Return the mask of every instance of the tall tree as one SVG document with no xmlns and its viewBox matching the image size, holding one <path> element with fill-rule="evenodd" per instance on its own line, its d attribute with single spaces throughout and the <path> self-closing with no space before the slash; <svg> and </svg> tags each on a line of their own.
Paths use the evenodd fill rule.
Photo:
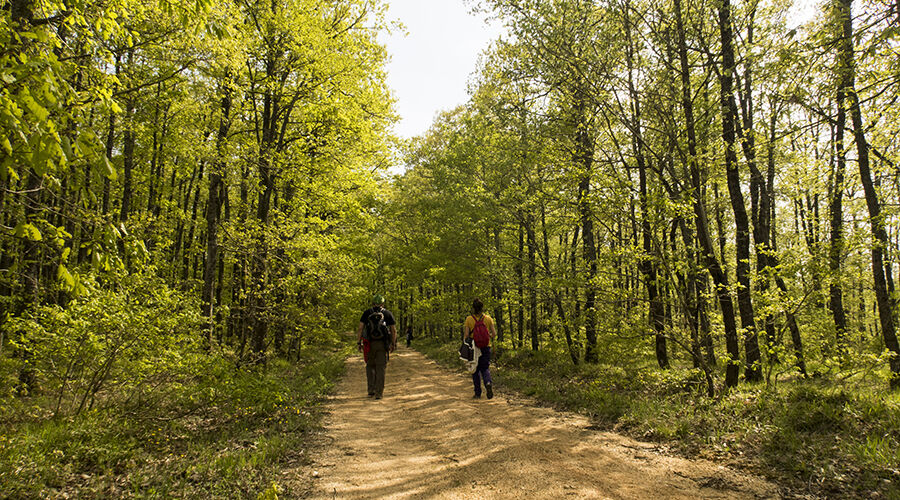
<svg viewBox="0 0 900 500">
<path fill-rule="evenodd" d="M 873 239 L 871 250 L 872 271 L 883 340 L 891 355 L 889 363 L 891 372 L 890 385 L 892 389 L 900 389 L 900 345 L 896 336 L 894 302 L 890 296 L 885 275 L 884 252 L 890 244 L 886 230 L 880 200 L 873 181 L 869 157 L 869 150 L 859 97 L 855 87 L 856 68 L 854 54 L 852 0 L 837 0 L 841 31 L 838 47 L 838 67 L 842 75 L 843 90 L 845 94 L 846 104 L 850 112 L 856 146 L 861 181 L 863 186 Z"/>
</svg>

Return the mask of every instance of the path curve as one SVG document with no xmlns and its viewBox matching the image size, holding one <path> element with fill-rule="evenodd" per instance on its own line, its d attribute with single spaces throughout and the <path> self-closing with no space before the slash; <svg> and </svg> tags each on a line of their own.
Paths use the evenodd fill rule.
<svg viewBox="0 0 900 500">
<path fill-rule="evenodd" d="M 500 393 L 491 400 L 472 400 L 471 380 L 463 374 L 451 373 L 414 350 L 401 348 L 390 357 L 383 400 L 367 398 L 363 361 L 357 355 L 347 361 L 347 370 L 328 406 L 330 413 L 325 422 L 327 441 L 314 456 L 310 474 L 315 475 L 312 499 L 404 499 L 437 498 L 457 499 L 594 498 L 625 499 L 680 498 L 778 498 L 778 488 L 762 480 L 707 461 L 688 460 L 657 453 L 655 445 L 638 442 L 616 434 L 589 429 L 590 422 L 583 416 L 530 405 L 525 400 Z"/>
</svg>

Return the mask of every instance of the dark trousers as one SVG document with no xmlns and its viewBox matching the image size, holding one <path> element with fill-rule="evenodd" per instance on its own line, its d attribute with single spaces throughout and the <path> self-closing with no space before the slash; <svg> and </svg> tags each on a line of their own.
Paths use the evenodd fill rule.
<svg viewBox="0 0 900 500">
<path fill-rule="evenodd" d="M 370 342 L 370 349 L 366 365 L 367 384 L 368 394 L 373 394 L 380 397 L 383 393 L 385 381 L 385 373 L 387 362 L 387 350 L 384 341 L 379 340 Z"/>
<path fill-rule="evenodd" d="M 480 397 L 482 392 L 481 381 L 483 380 L 485 385 L 492 384 L 492 380 L 489 368 L 491 353 L 490 346 L 481 348 L 481 356 L 479 357 L 476 369 L 472 376 L 474 387 L 475 395 Z"/>
</svg>

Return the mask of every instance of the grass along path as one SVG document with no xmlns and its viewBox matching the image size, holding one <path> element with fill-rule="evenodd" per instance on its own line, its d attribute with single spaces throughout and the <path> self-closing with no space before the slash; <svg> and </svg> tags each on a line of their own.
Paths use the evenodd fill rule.
<svg viewBox="0 0 900 500">
<path fill-rule="evenodd" d="M 306 448 L 321 423 L 321 402 L 342 372 L 347 351 L 329 344 L 310 348 L 310 358 L 294 363 L 272 358 L 267 369 L 255 371 L 237 370 L 222 360 L 183 383 L 176 395 L 154 404 L 88 413 L 77 418 L 0 424 L 0 498 L 272 498 L 277 494 L 297 498 L 309 489 L 310 481 L 286 482 L 283 470 L 307 462 Z"/>
<path fill-rule="evenodd" d="M 617 434 L 592 430 L 589 420 L 578 415 L 535 406 L 515 396 L 500 393 L 492 400 L 472 400 L 471 379 L 443 369 L 417 351 L 401 348 L 390 357 L 384 400 L 371 400 L 366 396 L 364 366 L 360 355 L 349 358 L 344 376 L 327 406 L 331 413 L 325 420 L 326 441 L 312 457 L 312 470 L 296 471 L 316 475 L 313 498 L 551 498 L 777 498 L 778 488 L 762 480 L 710 462 L 667 456 L 652 444 L 641 443 Z"/>
</svg>

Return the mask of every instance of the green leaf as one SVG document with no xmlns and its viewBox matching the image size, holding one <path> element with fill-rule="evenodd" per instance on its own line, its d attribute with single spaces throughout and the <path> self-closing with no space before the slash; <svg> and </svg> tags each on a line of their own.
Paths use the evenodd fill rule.
<svg viewBox="0 0 900 500">
<path fill-rule="evenodd" d="M 42 235 L 38 228 L 31 224 L 24 224 L 23 228 L 27 237 L 33 241 L 42 241 Z"/>
<path fill-rule="evenodd" d="M 39 122 L 45 122 L 49 117 L 49 112 L 29 95 L 25 95 L 22 99 L 26 106 L 29 111 L 36 117 Z"/>
<path fill-rule="evenodd" d="M 12 154 L 12 147 L 8 137 L 2 137 L 4 138 L 0 139 L 0 143 L 7 154 Z"/>
<path fill-rule="evenodd" d="M 83 295 L 87 293 L 87 290 L 80 280 L 76 280 L 75 283 L 75 287 L 73 291 L 74 296 L 75 295 Z"/>
<path fill-rule="evenodd" d="M 102 157 L 102 162 L 103 174 L 112 181 L 115 181 L 117 178 L 117 172 L 108 157 L 104 154 Z"/>
<path fill-rule="evenodd" d="M 17 172 L 13 168 L 14 163 L 11 156 L 7 156 L 3 161 L 0 167 L 0 171 L 2 171 L 2 175 L 0 177 L 4 180 L 11 179 L 14 181 L 19 181 L 20 177 Z"/>
<path fill-rule="evenodd" d="M 47 171 L 47 163 L 48 157 L 47 153 L 43 149 L 39 149 L 33 153 L 32 158 L 32 166 L 35 172 L 39 176 L 43 176 Z"/>
<path fill-rule="evenodd" d="M 21 238 L 26 238 L 33 241 L 42 241 L 42 236 L 39 230 L 33 225 L 29 223 L 21 222 L 15 227 L 14 232 L 15 236 Z"/>
<path fill-rule="evenodd" d="M 76 139 L 76 147 L 80 152 L 82 156 L 91 156 L 93 152 L 92 146 L 88 143 L 89 138 L 85 137 L 85 134 L 80 134 Z"/>
<path fill-rule="evenodd" d="M 61 284 L 63 289 L 67 291 L 72 291 L 75 287 L 75 280 L 67 268 L 67 267 L 62 264 L 61 263 L 58 267 L 57 277 Z"/>
<path fill-rule="evenodd" d="M 62 149 L 67 159 L 71 161 L 75 159 L 75 154 L 70 141 L 68 137 L 63 136 L 60 142 Z"/>
</svg>

